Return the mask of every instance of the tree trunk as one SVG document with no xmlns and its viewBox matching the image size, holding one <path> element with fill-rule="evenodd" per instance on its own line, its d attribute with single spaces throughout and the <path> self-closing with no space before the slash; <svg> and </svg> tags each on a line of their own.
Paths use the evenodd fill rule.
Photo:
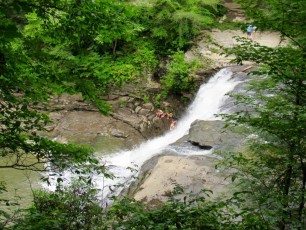
<svg viewBox="0 0 306 230">
<path fill-rule="evenodd" d="M 306 167 L 303 161 L 303 159 L 304 158 L 300 157 L 300 160 L 302 172 L 303 177 L 302 178 L 301 195 L 299 208 L 298 215 L 299 213 L 299 218 L 302 226 L 303 224 L 303 210 L 305 206 L 305 194 L 306 178 Z"/>
<path fill-rule="evenodd" d="M 114 57 L 116 54 L 117 43 L 117 39 L 116 38 L 113 42 L 113 50 L 112 53 Z"/>
<path fill-rule="evenodd" d="M 289 194 L 291 185 L 292 175 L 293 170 L 292 163 L 292 156 L 291 154 L 289 161 L 290 162 L 288 166 L 287 165 L 286 175 L 285 173 L 284 189 L 283 194 L 286 200 Z M 284 209 L 283 213 L 284 217 L 283 216 L 282 221 L 280 224 L 280 228 L 283 230 L 287 229 L 286 228 L 287 219 L 288 217 L 290 220 L 291 213 L 289 209 L 287 212 L 286 208 L 287 209 L 289 205 L 288 201 L 285 201 L 283 205 L 283 209 Z M 287 218 L 286 217 L 287 215 Z"/>
</svg>

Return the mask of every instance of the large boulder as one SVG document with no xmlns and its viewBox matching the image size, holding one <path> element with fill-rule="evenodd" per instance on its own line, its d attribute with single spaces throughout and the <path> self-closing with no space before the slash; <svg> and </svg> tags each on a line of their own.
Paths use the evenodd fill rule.
<svg viewBox="0 0 306 230">
<path fill-rule="evenodd" d="M 229 171 L 223 172 L 216 169 L 215 165 L 219 162 L 218 151 L 238 151 L 243 150 L 245 137 L 237 131 L 233 130 L 224 129 L 225 121 L 209 121 L 197 120 L 192 124 L 188 134 L 172 144 L 172 148 L 185 149 L 181 147 L 191 148 L 187 146 L 191 144 L 203 149 L 212 149 L 209 151 L 200 152 L 205 155 L 183 156 L 172 155 L 176 153 L 166 152 L 159 156 L 156 156 L 149 160 L 141 167 L 139 180 L 134 183 L 129 189 L 128 193 L 137 200 L 144 201 L 152 205 L 157 205 L 161 202 L 165 201 L 178 184 L 183 190 L 183 194 L 177 198 L 182 198 L 189 193 L 199 195 L 203 189 L 207 189 L 213 191 L 211 198 L 219 198 L 231 194 L 231 191 L 235 191 L 231 187 L 230 174 L 233 173 Z"/>
<path fill-rule="evenodd" d="M 193 156 L 189 157 L 183 156 L 163 156 L 159 157 L 154 168 L 148 171 L 147 172 L 142 181 L 134 193 L 134 199 L 146 202 L 152 205 L 156 205 L 167 200 L 177 185 L 180 186 L 184 192 L 184 196 L 187 194 L 200 194 L 203 189 L 207 189 L 213 191 L 213 197 L 220 197 L 225 194 L 226 188 L 230 183 L 225 174 L 215 169 L 214 167 L 218 160 L 213 155 L 209 155 L 205 156 Z M 145 164 L 151 164 L 149 161 Z M 178 196 L 178 198 L 184 198 L 179 196 Z"/>
<path fill-rule="evenodd" d="M 206 121 L 196 120 L 191 126 L 187 140 L 194 145 L 196 145 L 204 149 L 212 149 L 222 151 L 238 151 L 242 148 L 244 140 L 245 139 L 243 135 L 228 129 L 224 129 L 224 125 L 225 125 L 224 121 Z"/>
<path fill-rule="evenodd" d="M 72 142 L 82 144 L 88 144 L 92 146 L 98 151 L 109 149 L 112 151 L 123 149 L 130 149 L 150 138 L 158 136 L 169 130 L 171 120 L 166 118 L 159 118 L 155 116 L 156 109 L 153 104 L 139 97 L 138 89 L 134 87 L 126 88 L 127 91 L 114 91 L 103 99 L 112 107 L 110 115 L 106 116 L 101 114 L 95 106 L 90 102 L 84 100 L 80 94 L 76 95 L 63 94 L 59 96 L 55 96 L 50 100 L 49 107 L 38 107 L 43 113 L 47 112 L 52 122 L 46 126 L 46 132 L 40 134 L 60 142 Z M 172 111 L 170 107 L 164 106 L 163 110 Z"/>
<path fill-rule="evenodd" d="M 64 111 L 60 112 L 51 112 L 50 117 L 55 120 L 53 129 L 48 132 L 48 135 L 58 141 L 63 142 L 71 142 L 84 144 L 88 144 L 94 147 L 98 150 L 111 147 L 107 144 L 113 143 L 117 145 L 116 149 L 131 148 L 135 145 L 144 141 L 144 138 L 135 128 L 128 124 L 109 116 L 102 116 L 99 112 L 91 111 Z"/>
</svg>

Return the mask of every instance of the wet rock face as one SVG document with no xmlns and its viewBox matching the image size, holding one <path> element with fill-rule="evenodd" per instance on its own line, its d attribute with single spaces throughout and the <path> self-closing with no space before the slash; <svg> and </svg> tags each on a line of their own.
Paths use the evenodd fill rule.
<svg viewBox="0 0 306 230">
<path fill-rule="evenodd" d="M 103 149 L 108 148 L 107 143 L 116 143 L 116 149 L 129 149 L 141 143 L 147 139 L 160 135 L 169 129 L 171 121 L 165 118 L 157 118 L 155 114 L 155 108 L 153 104 L 136 97 L 131 96 L 127 93 L 120 92 L 109 95 L 106 100 L 112 107 L 112 111 L 109 116 L 102 115 L 91 103 L 83 100 L 81 95 L 72 95 L 64 94 L 51 100 L 49 109 L 47 108 L 49 116 L 53 122 L 46 127 L 47 133 L 42 134 L 61 142 L 72 142 L 82 144 L 87 144 Z M 105 142 L 106 138 L 109 141 Z"/>
<path fill-rule="evenodd" d="M 145 162 L 141 169 L 139 179 L 129 190 L 129 194 L 138 200 L 144 201 L 153 205 L 158 201 L 163 202 L 167 200 L 169 195 L 178 184 L 183 190 L 183 194 L 176 198 L 182 198 L 190 193 L 199 195 L 202 189 L 208 189 L 213 191 L 211 198 L 219 198 L 230 194 L 232 190 L 230 181 L 226 178 L 232 173 L 229 171 L 219 171 L 214 167 L 219 161 L 217 156 L 212 154 L 192 156 L 177 156 L 166 152 L 161 156 L 157 156 Z M 228 130 L 223 128 L 225 124 L 223 121 L 209 121 L 197 120 L 192 124 L 188 134 L 172 144 L 173 147 L 188 143 L 188 142 L 202 149 L 211 149 L 217 153 L 220 151 L 238 151 L 243 149 L 245 137 L 235 130 Z"/>
<path fill-rule="evenodd" d="M 188 140 L 189 142 L 202 148 L 207 149 L 213 148 L 214 150 L 225 151 L 239 151 L 242 147 L 244 141 L 244 137 L 240 134 L 227 129 L 225 131 L 224 127 L 225 123 L 222 121 L 202 121 L 198 120 L 193 123 L 189 131 Z"/>
<path fill-rule="evenodd" d="M 51 138 L 55 137 L 57 141 L 64 142 L 72 142 L 76 143 L 85 144 L 96 145 L 99 140 L 103 137 L 111 137 L 115 139 L 119 139 L 123 146 L 125 146 L 128 148 L 132 147 L 134 144 L 141 143 L 143 139 L 142 135 L 137 132 L 134 128 L 127 124 L 119 121 L 110 116 L 102 116 L 99 112 L 91 111 L 61 111 L 57 112 L 51 112 L 50 117 L 54 119 L 53 128 L 48 134 Z M 129 139 L 133 139 L 134 143 L 130 143 Z"/>
<path fill-rule="evenodd" d="M 158 200 L 163 202 L 167 200 L 177 184 L 184 190 L 184 194 L 192 193 L 195 194 L 199 194 L 203 188 L 209 189 L 214 191 L 214 197 L 221 196 L 229 182 L 228 180 L 224 180 L 224 174 L 215 169 L 214 166 L 217 161 L 216 158 L 208 156 L 194 156 L 190 157 L 174 156 L 161 156 L 158 160 L 153 170 L 150 171 L 144 181 L 134 193 L 134 198 L 148 203 L 154 205 L 153 202 Z M 183 198 L 183 194 L 182 197 L 177 198 Z"/>
<path fill-rule="evenodd" d="M 215 155 L 211 154 L 205 155 L 183 156 L 174 155 L 169 152 L 166 152 L 158 156 L 156 156 L 145 162 L 141 169 L 140 174 L 137 180 L 133 182 L 131 186 L 127 190 L 123 192 L 123 195 L 127 195 L 133 197 L 137 200 L 145 202 L 153 207 L 158 206 L 162 203 L 168 200 L 177 186 L 179 187 L 182 193 L 175 195 L 175 198 L 182 201 L 189 197 L 204 196 L 203 189 L 212 191 L 206 199 L 216 199 L 229 198 L 235 190 L 231 183 L 230 176 L 234 171 L 232 170 L 220 170 L 215 167 L 220 161 Z"/>
</svg>

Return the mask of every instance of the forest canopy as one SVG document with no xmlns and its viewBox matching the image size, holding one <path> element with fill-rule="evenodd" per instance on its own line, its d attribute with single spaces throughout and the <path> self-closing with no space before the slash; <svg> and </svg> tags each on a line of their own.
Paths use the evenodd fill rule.
<svg viewBox="0 0 306 230">
<path fill-rule="evenodd" d="M 88 174 L 94 170 L 107 177 L 111 177 L 95 158 L 91 148 L 72 144 L 61 144 L 39 135 L 50 121 L 47 114 L 40 112 L 38 108 L 46 108 L 52 96 L 64 93 L 81 93 L 84 99 L 92 102 L 102 114 L 108 115 L 112 108 L 102 99 L 115 87 L 120 87 L 132 80 L 146 77 L 145 73 L 155 73 L 161 60 L 168 59 L 167 74 L 160 79 L 165 97 L 170 94 L 180 95 L 193 89 L 189 71 L 197 64 L 184 62 L 184 54 L 193 44 L 204 29 L 210 29 L 216 26 L 222 3 L 217 0 L 162 0 L 134 1 L 112 0 L 0 0 L 0 160 L 10 157 L 10 163 L 0 164 L 0 169 L 11 168 L 18 170 L 44 171 L 47 162 L 54 169 L 64 169 L 75 163 L 74 173 L 79 174 L 82 180 L 74 182 L 66 189 L 59 186 L 55 192 L 36 191 L 33 204 L 21 217 L 12 216 L 4 210 L 0 210 L 0 228 L 25 229 L 305 229 L 306 155 L 305 151 L 306 119 L 306 25 L 306 2 L 302 0 L 265 1 L 257 0 L 235 0 L 244 8 L 248 22 L 256 25 L 259 29 L 279 32 L 283 38 L 288 40 L 288 45 L 272 48 L 263 46 L 249 39 L 238 38 L 238 45 L 224 51 L 228 55 L 235 55 L 233 62 L 251 61 L 258 68 L 250 73 L 257 80 L 250 84 L 251 95 L 233 95 L 239 104 L 249 108 L 230 115 L 223 115 L 229 126 L 241 127 L 257 137 L 251 140 L 247 152 L 222 153 L 225 160 L 218 166 L 236 171 L 231 179 L 238 189 L 228 200 L 212 202 L 206 198 L 211 192 L 206 190 L 201 198 L 185 197 L 183 201 L 170 196 L 169 201 L 156 208 L 152 208 L 145 204 L 128 198 L 117 200 L 107 209 L 102 209 L 96 196 L 97 192 Z M 0 194 L 6 190 L 5 185 L 0 182 Z M 181 190 L 178 185 L 172 195 L 180 194 Z M 34 157 L 35 161 L 30 163 L 24 160 L 29 157 Z M 0 199 L 1 204 L 10 205 L 10 201 Z"/>
<path fill-rule="evenodd" d="M 47 169 L 45 163 L 55 169 L 63 169 L 68 167 L 73 163 L 80 167 L 74 172 L 87 174 L 89 170 L 95 170 L 103 173 L 107 176 L 105 170 L 92 155 L 92 148 L 71 144 L 61 144 L 39 135 L 50 121 L 47 114 L 39 112 L 39 108 L 47 108 L 51 97 L 64 93 L 81 93 L 84 99 L 92 102 L 102 114 L 107 115 L 111 108 L 102 98 L 115 87 L 119 87 L 135 78 L 145 78 L 144 73 L 154 72 L 160 60 L 190 47 L 192 40 L 199 34 L 200 30 L 211 27 L 215 17 L 218 1 L 197 1 L 155 0 L 146 5 L 141 2 L 114 0 L 0 0 L 0 7 L 0 152 L 1 160 L 0 169 L 12 168 L 18 170 L 26 170 L 43 171 Z M 1 183 L 0 192 L 5 191 L 5 185 Z M 1 210 L 1 215 L 6 219 L 8 214 Z M 8 200 L 0 200 L 5 204 L 9 204 Z"/>
<path fill-rule="evenodd" d="M 97 0 L 93 1 L 67 0 L 36 0 L 31 2 L 24 0 L 9 0 L 0 2 L 0 24 L 1 28 L 0 41 L 1 95 L 1 136 L 0 140 L 2 155 L 13 154 L 17 152 L 33 153 L 39 161 L 46 157 L 56 156 L 56 152 L 67 153 L 68 160 L 75 157 L 75 152 L 70 150 L 71 146 L 59 145 L 37 136 L 37 130 L 42 130 L 49 121 L 47 116 L 36 112 L 37 105 L 47 106 L 50 96 L 67 92 L 72 94 L 80 92 L 84 99 L 91 101 L 104 114 L 108 114 L 110 106 L 103 101 L 101 96 L 107 94 L 112 88 L 137 77 L 142 77 L 142 73 L 154 70 L 160 58 L 170 55 L 179 50 L 186 48 L 188 42 L 198 34 L 201 28 L 207 28 L 212 25 L 216 5 L 218 1 L 166 1 L 162 0 L 154 1 L 149 5 L 136 4 L 126 1 Z M 8 167 L 20 168 L 20 162 L 16 162 Z M 80 149 L 83 154 L 76 154 L 80 157 L 84 155 L 84 151 Z M 46 154 L 53 147 L 52 154 Z"/>
</svg>

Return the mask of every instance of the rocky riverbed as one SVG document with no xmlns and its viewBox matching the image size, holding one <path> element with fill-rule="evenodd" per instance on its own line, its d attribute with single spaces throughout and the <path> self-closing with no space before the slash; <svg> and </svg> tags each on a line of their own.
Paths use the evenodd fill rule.
<svg viewBox="0 0 306 230">
<path fill-rule="evenodd" d="M 100 154 L 107 154 L 124 149 L 131 149 L 151 138 L 159 136 L 169 130 L 171 120 L 165 118 L 161 119 L 157 118 L 155 112 L 160 108 L 167 112 L 173 112 L 178 119 L 180 117 L 187 105 L 174 98 L 163 102 L 157 107 L 152 103 L 152 99 L 160 90 L 159 83 L 154 80 L 152 76 L 148 76 L 143 82 L 136 82 L 136 84 L 128 84 L 122 89 L 114 89 L 111 94 L 105 96 L 105 100 L 113 107 L 109 116 L 103 116 L 90 102 L 83 100 L 82 95 L 69 95 L 65 94 L 53 97 L 48 108 L 42 108 L 43 112 L 48 113 L 53 123 L 47 126 L 47 132 L 42 134 L 52 139 L 63 143 L 70 142 L 92 145 Z M 177 155 L 169 150 L 149 160 L 141 167 L 139 177 L 128 190 L 127 194 L 137 199 L 154 204 L 164 201 L 175 186 L 179 184 L 183 188 L 185 193 L 199 193 L 202 188 L 213 190 L 214 196 L 219 197 L 231 189 L 229 181 L 225 178 L 230 174 L 216 170 L 214 166 L 220 159 L 214 154 L 207 154 L 188 156 Z M 221 68 L 231 66 L 234 77 L 244 78 L 246 73 L 253 68 L 252 63 L 244 63 L 246 66 L 234 66 L 229 63 L 232 57 L 225 57 L 219 54 L 218 47 L 214 45 L 214 41 L 225 47 L 230 47 L 236 44 L 233 36 L 246 36 L 243 32 L 234 30 L 223 30 L 215 29 L 211 31 L 203 31 L 202 37 L 192 49 L 187 52 L 185 56 L 187 61 L 197 58 L 207 63 L 206 68 L 198 70 L 196 78 L 199 83 L 206 82 L 210 76 Z M 222 130 L 223 122 L 196 121 L 190 129 L 189 134 L 171 145 L 174 146 L 188 145 L 194 148 L 215 150 L 220 151 L 239 150 L 243 148 L 244 138 L 239 134 Z M 11 176 L 14 180 L 14 187 L 18 190 L 12 190 L 11 194 L 24 195 L 30 194 L 32 188 L 25 188 L 25 184 L 31 179 L 37 181 L 39 175 L 29 176 L 23 176 L 8 170 L 5 174 L 5 180 L 11 182 Z M 285 44 L 278 33 L 266 31 L 259 31 L 253 38 L 255 42 L 272 47 Z M 233 20 L 244 21 L 243 13 L 238 6 L 230 1 L 226 1 L 230 10 L 227 16 Z M 233 102 L 229 101 L 223 106 L 227 109 L 233 109 Z M 192 100 L 194 95 L 186 95 L 186 99 Z M 242 90 L 242 86 L 238 85 L 235 90 Z"/>
<path fill-rule="evenodd" d="M 221 171 L 214 166 L 219 163 L 220 157 L 218 153 L 226 151 L 242 151 L 245 146 L 246 137 L 237 130 L 224 129 L 225 122 L 220 120 L 214 121 L 196 120 L 191 125 L 188 135 L 184 136 L 170 146 L 173 149 L 180 149 L 179 155 L 174 151 L 167 150 L 144 163 L 141 168 L 139 176 L 126 193 L 138 200 L 145 201 L 153 205 L 155 205 L 166 200 L 176 186 L 180 186 L 184 194 L 191 194 L 199 195 L 204 188 L 213 191 L 212 198 L 224 196 L 225 194 L 229 194 L 232 189 L 229 178 L 231 172 L 227 171 Z M 243 79 L 248 79 L 247 72 L 254 68 L 251 66 L 238 66 L 229 68 L 233 71 L 233 76 L 242 82 L 237 85 L 233 91 L 242 91 L 244 83 Z M 233 104 L 233 100 L 229 99 L 225 101 L 224 109 L 230 112 L 230 108 Z M 184 149 L 190 150 L 192 148 L 196 155 L 188 155 L 183 153 Z"/>
<path fill-rule="evenodd" d="M 131 149 L 150 138 L 158 136 L 169 130 L 170 120 L 165 118 L 161 119 L 156 117 L 156 106 L 142 98 L 141 93 L 145 88 L 154 95 L 158 91 L 159 85 L 149 80 L 142 85 L 141 90 L 137 87 L 128 86 L 123 90 L 114 92 L 105 98 L 108 103 L 112 105 L 112 111 L 110 116 L 103 116 L 89 103 L 83 100 L 81 95 L 62 95 L 53 99 L 49 113 L 54 123 L 47 127 L 49 131 L 46 135 L 60 142 L 73 142 L 91 145 L 103 155 L 123 149 Z M 185 193 L 194 192 L 199 193 L 202 188 L 211 189 L 217 197 L 228 190 L 229 181 L 223 179 L 228 175 L 215 170 L 214 164 L 219 161 L 214 155 L 190 156 L 181 156 L 175 155 L 171 152 L 165 152 L 160 155 L 151 159 L 144 164 L 140 170 L 139 179 L 133 183 L 127 194 L 137 199 L 151 203 L 164 201 L 171 190 L 178 184 L 183 187 Z M 172 145 L 179 145 L 184 142 L 203 148 L 222 151 L 237 150 L 242 146 L 244 138 L 235 133 L 225 133 L 222 129 L 222 122 L 197 121 L 191 128 L 188 135 Z M 212 61 L 211 68 L 198 71 L 197 79 L 201 82 L 207 81 L 207 76 L 224 66 L 231 66 L 235 78 L 246 79 L 246 74 L 254 68 L 253 63 L 247 63 L 243 66 L 233 66 L 229 63 L 231 57 L 224 58 L 214 52 L 214 47 L 207 44 L 205 36 L 198 44 L 198 48 L 186 53 L 186 60 L 190 60 L 195 57 L 202 56 Z M 208 32 L 218 42 L 226 46 L 232 46 L 234 35 L 244 35 L 238 31 L 223 31 L 216 30 Z M 257 41 L 264 45 L 273 46 L 278 46 L 281 42 L 278 34 L 267 32 L 258 33 Z M 161 104 L 162 110 L 174 112 L 177 117 L 181 115 L 186 105 L 181 104 L 177 99 L 172 99 Z M 230 100 L 223 106 L 228 109 L 232 109 L 234 103 Z M 241 91 L 243 87 L 239 84 L 235 90 Z"/>
</svg>

